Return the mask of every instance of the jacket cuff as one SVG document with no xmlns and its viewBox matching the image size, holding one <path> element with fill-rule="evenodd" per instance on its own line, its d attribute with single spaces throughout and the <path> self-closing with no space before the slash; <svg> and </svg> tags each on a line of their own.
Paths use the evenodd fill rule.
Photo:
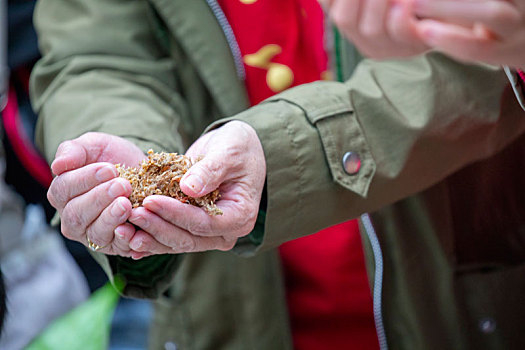
<svg viewBox="0 0 525 350">
<path fill-rule="evenodd" d="M 169 287 L 174 277 L 176 271 L 182 260 L 182 255 L 157 255 L 148 257 L 138 260 L 116 256 L 110 256 L 100 253 L 90 251 L 95 260 L 99 263 L 107 275 L 112 284 L 115 285 L 116 281 L 124 281 L 124 287 L 121 293 L 126 297 L 145 299 L 155 299 L 162 295 Z"/>
</svg>

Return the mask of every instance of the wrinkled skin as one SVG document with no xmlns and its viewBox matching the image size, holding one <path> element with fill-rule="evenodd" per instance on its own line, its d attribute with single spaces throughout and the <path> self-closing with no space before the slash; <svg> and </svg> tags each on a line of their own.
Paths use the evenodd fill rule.
<svg viewBox="0 0 525 350">
<path fill-rule="evenodd" d="M 202 196 L 219 187 L 222 198 L 215 204 L 223 211 L 223 215 L 211 216 L 201 209 L 164 196 L 150 196 L 143 201 L 143 208 L 134 209 L 129 221 L 142 229 L 138 231 L 130 243 L 133 250 L 150 254 L 161 254 L 175 251 L 190 252 L 208 250 L 230 250 L 235 244 L 238 238 L 246 235 L 254 228 L 266 174 L 266 164 L 261 144 L 253 128 L 243 122 L 233 121 L 200 137 L 188 150 L 186 155 L 194 157 L 205 156 L 202 160 L 194 165 L 181 180 L 180 185 L 183 192 L 192 197 Z"/>
<path fill-rule="evenodd" d="M 224 212 L 222 216 L 210 216 L 202 209 L 165 196 L 151 196 L 144 200 L 143 207 L 133 209 L 128 197 L 132 190 L 129 181 L 118 177 L 118 172 L 113 164 L 118 163 L 128 166 L 138 166 L 145 157 L 142 151 L 129 141 L 118 137 L 101 133 L 87 133 L 76 139 L 64 142 L 59 147 L 51 167 L 55 177 L 48 192 L 48 200 L 61 216 L 61 231 L 68 238 L 88 245 L 87 236 L 94 243 L 102 247 L 99 251 L 106 254 L 132 257 L 136 259 L 155 254 L 179 253 L 209 250 L 230 250 L 238 238 L 248 234 L 254 226 L 266 174 L 266 168 L 263 150 L 255 132 L 248 124 L 234 121 L 204 135 L 195 142 L 186 153 L 190 156 L 205 156 L 202 160 L 190 169 L 181 180 L 181 188 L 188 196 L 199 197 L 219 188 L 222 196 L 216 205 Z"/>
<path fill-rule="evenodd" d="M 422 53 L 430 48 L 419 37 L 415 27 L 416 19 L 413 12 L 412 5 L 408 0 L 319 0 L 328 15 L 341 32 L 365 55 L 371 58 L 381 59 L 406 57 Z"/>
<path fill-rule="evenodd" d="M 517 68 L 525 68 L 525 0 L 515 0 L 511 1 L 499 0 L 414 0 L 414 12 L 425 19 L 417 22 L 416 29 L 422 39 L 428 45 L 461 60 L 468 61 L 479 61 L 497 65 L 506 65 Z"/>
<path fill-rule="evenodd" d="M 87 245 L 87 236 L 94 243 L 102 247 L 100 251 L 112 255 L 131 256 L 129 241 L 135 233 L 133 225 L 126 223 L 132 211 L 131 204 L 127 198 L 132 190 L 129 181 L 119 178 L 117 170 L 113 164 L 118 163 L 136 167 L 145 157 L 142 151 L 129 141 L 110 135 L 99 133 L 87 133 L 76 139 L 63 142 L 58 148 L 54 161 L 51 166 L 52 172 L 56 175 L 48 191 L 48 199 L 52 206 L 56 208 L 61 218 L 61 232 L 68 238 Z"/>
</svg>

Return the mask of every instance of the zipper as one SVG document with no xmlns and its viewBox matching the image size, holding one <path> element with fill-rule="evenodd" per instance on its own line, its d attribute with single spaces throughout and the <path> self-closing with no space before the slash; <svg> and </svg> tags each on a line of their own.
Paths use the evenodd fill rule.
<svg viewBox="0 0 525 350">
<path fill-rule="evenodd" d="M 368 213 L 361 215 L 361 220 L 364 227 L 372 248 L 375 268 L 373 291 L 373 309 L 374 319 L 379 345 L 381 350 L 387 350 L 388 346 L 383 322 L 382 311 L 382 290 L 383 268 L 383 259 L 380 244 L 376 233 Z"/>
<path fill-rule="evenodd" d="M 365 213 L 360 217 L 372 247 L 374 258 L 375 267 L 373 293 L 373 309 L 374 319 L 379 345 L 381 350 L 388 350 L 387 340 L 382 317 L 382 289 L 383 267 L 383 261 L 381 249 L 375 230 L 371 222 L 369 215 Z M 216 0 L 206 0 L 207 3 L 217 20 L 226 38 L 235 63 L 238 77 L 244 82 L 246 75 L 242 58 L 239 46 L 232 29 L 224 13 Z M 340 34 L 335 27 L 334 32 L 336 68 L 337 80 L 342 81 L 343 77 L 340 44 Z"/>
<path fill-rule="evenodd" d="M 245 81 L 246 75 L 243 61 L 239 46 L 232 29 L 231 26 L 222 9 L 216 0 L 206 0 L 207 3 L 218 22 L 225 36 L 232 54 L 236 68 L 237 76 L 241 81 Z"/>
<path fill-rule="evenodd" d="M 372 248 L 375 269 L 374 273 L 373 298 L 373 309 L 374 321 L 379 344 L 380 350 L 388 350 L 387 339 L 383 321 L 382 308 L 382 293 L 383 271 L 383 260 L 381 248 L 377 235 L 368 213 L 366 213 L 361 215 L 361 221 Z M 335 62 L 336 78 L 338 82 L 344 82 L 344 77 L 346 72 L 344 72 L 342 57 L 342 39 L 337 27 L 333 26 L 333 33 Z"/>
<path fill-rule="evenodd" d="M 3 110 L 7 102 L 7 97 L 9 81 L 9 70 L 7 62 L 7 46 L 8 29 L 7 12 L 7 0 L 0 0 L 0 111 Z"/>
</svg>

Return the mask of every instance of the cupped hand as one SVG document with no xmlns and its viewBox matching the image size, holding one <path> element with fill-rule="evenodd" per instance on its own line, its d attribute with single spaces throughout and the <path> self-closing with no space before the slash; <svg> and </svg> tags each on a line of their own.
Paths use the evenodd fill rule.
<svg viewBox="0 0 525 350">
<path fill-rule="evenodd" d="M 423 19 L 416 24 L 416 28 L 419 35 L 426 44 L 447 54 L 464 61 L 479 61 L 499 65 L 507 65 L 517 68 L 525 68 L 525 0 L 414 0 L 414 12 Z"/>
<path fill-rule="evenodd" d="M 88 246 L 88 241 L 101 248 L 97 249 L 104 253 L 125 256 L 131 256 L 129 242 L 135 233 L 135 228 L 130 224 L 126 222 L 131 213 L 131 204 L 127 197 L 131 194 L 131 186 L 129 181 L 118 177 L 118 172 L 114 165 L 118 163 L 128 166 L 137 166 L 145 156 L 139 148 L 127 140 L 111 135 L 100 133 L 87 133 L 76 139 L 64 142 L 59 146 L 51 168 L 55 176 L 48 191 L 48 199 L 52 206 L 56 208 L 61 218 L 61 230 L 64 236 Z"/>
<path fill-rule="evenodd" d="M 140 227 L 130 242 L 130 247 L 136 252 L 147 254 L 158 254 L 192 252 L 211 250 L 230 250 L 235 244 L 238 238 L 247 235 L 254 228 L 266 174 L 266 163 L 262 147 L 254 129 L 244 122 L 232 121 L 201 136 L 189 149 L 186 154 L 193 157 L 205 157 L 191 168 L 181 180 L 180 185 L 183 192 L 192 197 L 200 197 L 218 188 L 222 197 L 215 203 L 223 211 L 222 215 L 210 216 L 202 209 L 165 196 L 149 196 L 143 202 L 143 207 L 134 209 L 128 221 Z"/>
<path fill-rule="evenodd" d="M 419 38 L 414 26 L 416 19 L 413 13 L 412 3 L 408 0 L 319 0 L 327 13 L 339 30 L 366 56 L 379 59 L 406 57 L 422 53 L 430 48 Z"/>
</svg>

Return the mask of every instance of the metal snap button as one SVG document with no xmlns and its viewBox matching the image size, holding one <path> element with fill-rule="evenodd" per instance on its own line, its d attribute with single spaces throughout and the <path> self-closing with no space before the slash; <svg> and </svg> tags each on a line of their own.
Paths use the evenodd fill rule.
<svg viewBox="0 0 525 350">
<path fill-rule="evenodd" d="M 479 327 L 482 333 L 488 334 L 493 333 L 496 329 L 497 325 L 494 319 L 489 317 L 484 317 L 486 318 L 482 318 L 479 322 Z"/>
<path fill-rule="evenodd" d="M 359 154 L 355 152 L 346 152 L 343 157 L 342 161 L 343 167 L 345 171 L 348 175 L 354 175 L 358 173 L 361 167 L 361 160 Z"/>
<path fill-rule="evenodd" d="M 177 345 L 173 342 L 169 341 L 164 344 L 164 346 L 165 350 L 177 350 Z"/>
</svg>

